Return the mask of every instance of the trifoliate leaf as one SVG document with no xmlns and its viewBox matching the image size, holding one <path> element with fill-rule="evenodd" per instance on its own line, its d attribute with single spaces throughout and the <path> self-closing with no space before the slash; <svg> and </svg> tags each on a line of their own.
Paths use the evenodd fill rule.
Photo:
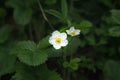
<svg viewBox="0 0 120 80">
<path fill-rule="evenodd" d="M 24 42 L 19 42 L 17 46 L 17 50 L 16 48 L 17 51 L 15 51 L 15 55 L 16 53 L 20 61 L 29 65 L 34 66 L 41 65 L 39 64 L 45 63 L 45 62 L 47 59 L 48 55 L 45 53 L 44 53 L 38 49 L 37 50 L 37 46 L 34 42 L 30 41 L 22 41 Z"/>
</svg>

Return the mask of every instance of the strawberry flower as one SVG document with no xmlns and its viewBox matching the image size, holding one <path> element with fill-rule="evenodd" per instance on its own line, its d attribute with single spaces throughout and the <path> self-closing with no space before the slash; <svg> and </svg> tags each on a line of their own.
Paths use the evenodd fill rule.
<svg viewBox="0 0 120 80">
<path fill-rule="evenodd" d="M 52 35 L 49 39 L 49 44 L 50 42 L 51 46 L 52 44 L 55 49 L 60 49 L 62 47 L 66 46 L 68 44 L 67 35 L 66 33 L 60 33 L 60 32 L 56 30 L 56 31 L 53 32 Z"/>
</svg>

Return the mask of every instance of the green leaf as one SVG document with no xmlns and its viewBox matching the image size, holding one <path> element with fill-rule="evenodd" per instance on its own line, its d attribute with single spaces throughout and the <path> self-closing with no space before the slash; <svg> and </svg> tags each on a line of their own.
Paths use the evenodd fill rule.
<svg viewBox="0 0 120 80">
<path fill-rule="evenodd" d="M 113 37 L 120 37 L 120 26 L 115 26 L 109 29 L 109 35 Z"/>
<path fill-rule="evenodd" d="M 27 64 L 28 65 L 35 66 L 45 63 L 45 62 L 47 59 L 48 55 L 45 53 L 44 53 L 38 49 L 37 50 L 37 46 L 34 42 L 30 41 L 22 41 L 24 42 L 19 42 L 16 47 L 18 48 L 14 50 L 13 53 L 15 53 L 18 57 L 20 61 Z"/>
<path fill-rule="evenodd" d="M 45 65 L 38 66 L 34 67 L 27 66 L 22 64 L 21 66 L 21 64 L 19 65 L 18 66 L 15 74 L 12 78 L 12 80 L 62 80 L 62 79 L 58 73 L 54 71 L 49 70 Z"/>
<path fill-rule="evenodd" d="M 68 11 L 67 4 L 66 0 L 61 0 L 61 8 L 62 14 L 63 14 L 66 19 L 67 17 L 67 15 Z"/>
<path fill-rule="evenodd" d="M 26 66 L 26 65 L 21 63 L 17 63 L 16 66 L 15 70 L 16 68 L 16 72 L 14 76 L 13 75 L 11 80 L 36 80 L 38 77 L 35 76 L 35 72 L 33 75 L 33 70 L 29 67 L 31 66 Z"/>
<path fill-rule="evenodd" d="M 80 45 L 80 39 L 77 37 L 71 37 L 71 36 L 67 39 L 69 40 L 69 44 L 65 47 L 64 46 L 64 50 L 65 54 L 69 54 L 68 55 L 75 53 L 78 48 Z"/>
<path fill-rule="evenodd" d="M 49 40 L 50 36 L 48 36 L 39 41 L 38 45 L 36 46 L 40 49 L 43 49 L 49 47 L 50 45 Z"/>
<path fill-rule="evenodd" d="M 68 68 L 70 66 L 70 62 L 69 64 L 66 60 L 64 63 L 63 61 L 63 66 L 64 68 Z"/>
<path fill-rule="evenodd" d="M 79 64 L 77 64 L 81 61 L 80 58 L 75 58 L 70 61 L 70 66 L 73 70 L 77 70 L 79 68 Z"/>
<path fill-rule="evenodd" d="M 74 70 L 77 70 L 79 66 L 78 63 L 79 61 L 80 63 L 80 59 L 79 58 L 75 58 L 71 60 L 69 61 L 71 62 L 65 62 L 67 61 L 63 62 L 63 67 L 66 68 L 70 68 Z"/>
<path fill-rule="evenodd" d="M 46 12 L 54 16 L 59 19 L 59 20 L 64 22 L 65 20 L 65 19 L 61 13 L 55 10 L 49 9 L 51 10 L 46 10 Z"/>
<path fill-rule="evenodd" d="M 74 70 L 77 70 L 79 67 L 78 63 L 70 63 L 70 68 Z"/>
<path fill-rule="evenodd" d="M 0 47 L 0 76 L 3 75 L 14 72 L 15 70 L 14 71 L 16 61 L 16 57 L 13 55 L 9 54 L 9 50 L 6 48 Z"/>
<path fill-rule="evenodd" d="M 118 24 L 120 24 L 120 10 L 113 10 L 115 9 L 111 10 L 111 14 L 113 14 L 111 16 L 113 21 Z"/>
<path fill-rule="evenodd" d="M 14 18 L 17 24 L 19 24 L 23 26 L 27 25 L 30 21 L 32 17 L 32 9 L 28 8 L 24 9 L 25 8 L 15 8 L 14 11 Z"/>
<path fill-rule="evenodd" d="M 43 53 L 45 53 L 50 57 L 58 57 L 62 56 L 63 50 L 62 49 L 56 50 L 52 47 L 49 48 L 41 51 L 43 51 Z"/>
<path fill-rule="evenodd" d="M 81 59 L 79 58 L 75 58 L 71 60 L 70 63 L 77 63 L 81 61 Z"/>
<path fill-rule="evenodd" d="M 36 69 L 37 75 L 38 75 L 40 80 L 62 80 L 62 79 L 58 73 L 54 71 L 49 70 L 45 65 L 44 65 L 40 66 L 40 67 Z"/>
<path fill-rule="evenodd" d="M 104 74 L 105 80 L 120 80 L 120 64 L 117 62 L 112 60 L 108 60 L 110 61 L 107 61 L 104 67 Z"/>
<path fill-rule="evenodd" d="M 6 25 L 0 28 L 0 43 L 4 43 L 9 37 L 11 32 L 12 32 L 12 27 L 10 25 Z"/>
</svg>

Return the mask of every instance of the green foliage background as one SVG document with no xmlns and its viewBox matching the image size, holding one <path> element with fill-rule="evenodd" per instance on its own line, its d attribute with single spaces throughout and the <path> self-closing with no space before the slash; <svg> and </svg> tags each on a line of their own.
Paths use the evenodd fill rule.
<svg viewBox="0 0 120 80">
<path fill-rule="evenodd" d="M 120 0 L 62 0 L 0 0 L 0 79 L 3 80 L 120 80 Z M 71 39 L 69 35 L 68 40 L 69 38 L 70 42 L 64 49 L 56 50 L 49 44 L 48 40 L 51 34 L 54 30 L 58 30 L 62 32 L 72 26 L 76 26 L 74 27 L 81 30 L 80 35 Z M 65 55 L 67 60 L 65 61 L 63 60 L 64 56 Z M 64 51 L 67 54 L 63 54 Z M 72 54 L 72 59 L 71 57 Z"/>
</svg>

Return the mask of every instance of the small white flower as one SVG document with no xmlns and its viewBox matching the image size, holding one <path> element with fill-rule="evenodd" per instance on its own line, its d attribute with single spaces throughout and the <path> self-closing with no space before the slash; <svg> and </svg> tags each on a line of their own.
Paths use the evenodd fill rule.
<svg viewBox="0 0 120 80">
<path fill-rule="evenodd" d="M 80 30 L 79 29 L 75 29 L 74 26 L 72 27 L 68 30 L 66 30 L 67 34 L 71 35 L 72 36 L 76 36 L 80 34 Z"/>
<path fill-rule="evenodd" d="M 60 49 L 62 47 L 66 46 L 68 44 L 67 35 L 66 33 L 60 33 L 59 31 L 55 31 L 51 34 L 53 35 L 49 38 L 49 43 L 52 44 L 55 49 Z"/>
</svg>

